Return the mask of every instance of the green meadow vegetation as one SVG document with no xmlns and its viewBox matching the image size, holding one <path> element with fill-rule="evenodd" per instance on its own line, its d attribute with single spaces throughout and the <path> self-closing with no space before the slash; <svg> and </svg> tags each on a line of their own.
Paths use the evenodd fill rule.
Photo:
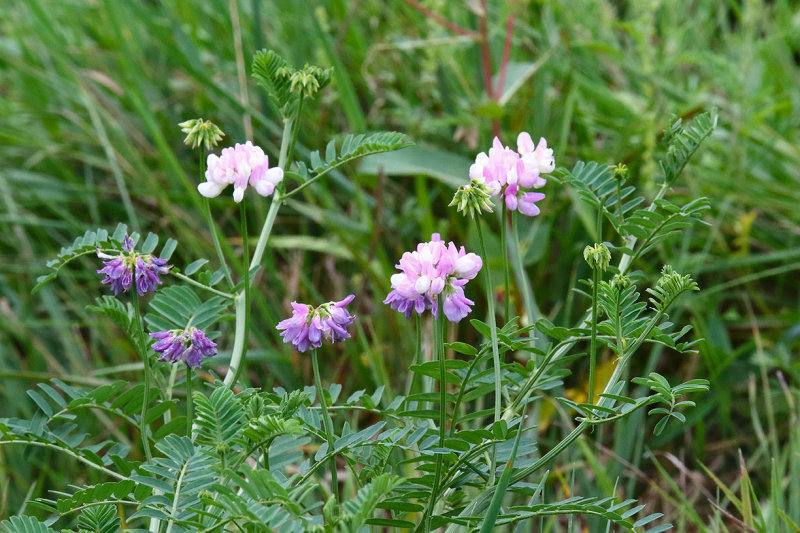
<svg viewBox="0 0 800 533">
<path fill-rule="evenodd" d="M 800 5 L 789 0 L 503 1 L 386 0 L 230 1 L 5 0 L 0 29 L 0 531 L 446 531 L 651 532 L 800 532 L 800 36 Z M 144 320 L 148 333 L 201 314 L 215 332 L 220 352 L 189 376 L 156 362 L 151 392 L 146 392 L 138 313 L 126 294 L 115 300 L 100 282 L 97 246 L 117 249 L 127 229 L 146 253 L 159 251 L 189 282 L 167 274 Z M 436 233 L 482 256 L 484 269 L 464 289 L 476 305 L 462 322 L 407 319 L 384 303 L 399 257 Z M 556 158 L 537 217 L 508 217 L 499 204 L 474 220 L 448 205 L 496 134 L 511 147 L 522 130 L 546 139 Z M 208 203 L 199 193 L 208 153 L 249 140 L 264 149 L 274 167 L 290 145 L 279 209 L 249 191 L 241 212 L 226 191 Z M 318 303 L 343 299 L 353 293 L 351 340 L 318 350 L 326 392 L 315 386 L 316 355 L 291 350 L 274 329 L 297 301 Z M 306 98 L 277 83 L 282 71 L 253 57 L 266 48 L 300 71 L 309 64 L 321 87 Z M 186 146 L 179 123 L 198 117 L 212 120 L 226 135 L 210 152 Z M 248 295 L 244 368 L 227 373 L 233 337 L 241 338 L 236 304 Z M 265 219 L 277 213 L 259 269 L 247 268 Z M 586 246 L 606 242 L 612 256 L 608 272 L 583 258 Z M 80 253 L 43 285 L 50 259 Z M 498 345 L 503 364 L 502 383 L 492 380 Z M 149 418 L 138 410 L 152 391 Z M 614 284 L 615 273 L 624 273 L 633 285 Z M 221 237 L 216 247 L 208 212 Z"/>
</svg>

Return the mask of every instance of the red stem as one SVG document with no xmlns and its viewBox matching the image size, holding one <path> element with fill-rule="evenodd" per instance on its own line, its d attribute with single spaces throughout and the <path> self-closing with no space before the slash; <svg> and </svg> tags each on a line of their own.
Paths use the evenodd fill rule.
<svg viewBox="0 0 800 533">
<path fill-rule="evenodd" d="M 498 77 L 498 84 L 495 93 L 498 99 L 502 94 L 504 87 L 506 76 L 507 67 L 509 59 L 512 40 L 512 36 L 515 19 L 513 13 L 508 16 L 503 53 L 501 64 Z"/>
<path fill-rule="evenodd" d="M 413 7 L 425 15 L 454 32 L 458 34 L 468 36 L 476 40 L 481 38 L 482 35 L 453 23 L 440 15 L 439 15 L 422 5 L 416 0 L 405 0 L 407 4 Z"/>
</svg>

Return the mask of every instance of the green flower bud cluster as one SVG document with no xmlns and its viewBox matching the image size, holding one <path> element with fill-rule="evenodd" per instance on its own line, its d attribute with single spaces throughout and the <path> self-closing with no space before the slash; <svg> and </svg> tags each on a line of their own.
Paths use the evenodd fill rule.
<svg viewBox="0 0 800 533">
<path fill-rule="evenodd" d="M 631 282 L 628 277 L 621 274 L 615 274 L 611 282 L 611 286 L 619 290 L 623 290 L 631 286 Z"/>
<path fill-rule="evenodd" d="M 618 163 L 613 169 L 613 177 L 620 182 L 624 183 L 628 179 L 629 175 L 629 171 L 628 166 L 622 163 Z"/>
<path fill-rule="evenodd" d="M 224 135 L 225 135 L 220 128 L 210 121 L 199 118 L 185 121 L 178 124 L 182 132 L 187 135 L 183 142 L 195 149 L 202 144 L 206 150 L 210 150 L 217 145 Z"/>
<path fill-rule="evenodd" d="M 608 267 L 611 260 L 611 255 L 609 249 L 602 243 L 596 244 L 593 246 L 586 246 L 583 254 L 586 261 L 593 270 L 600 269 L 598 270 L 605 271 Z"/>
<path fill-rule="evenodd" d="M 332 69 L 324 69 L 317 66 L 306 64 L 302 69 L 296 70 L 286 66 L 278 70 L 277 75 L 288 80 L 290 84 L 289 89 L 291 93 L 297 94 L 307 98 L 313 97 L 315 95 L 330 82 Z"/>
<path fill-rule="evenodd" d="M 472 179 L 469 184 L 461 186 L 456 192 L 449 206 L 457 206 L 457 211 L 461 212 L 465 210 L 473 219 L 477 213 L 479 216 L 483 211 L 492 212 L 493 203 L 491 199 L 491 190 L 486 185 L 484 179 Z"/>
</svg>

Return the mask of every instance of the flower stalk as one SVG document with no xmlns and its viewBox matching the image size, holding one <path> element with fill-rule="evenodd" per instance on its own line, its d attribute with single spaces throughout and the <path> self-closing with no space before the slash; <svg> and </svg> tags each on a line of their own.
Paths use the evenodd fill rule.
<svg viewBox="0 0 800 533">
<path fill-rule="evenodd" d="M 508 244 L 506 236 L 507 230 L 507 207 L 504 201 L 501 205 L 500 228 L 500 235 L 502 255 L 502 265 L 504 276 L 504 305 L 505 303 L 504 323 L 506 323 L 511 319 L 510 304 L 511 295 L 510 288 L 510 274 L 508 258 Z"/>
<path fill-rule="evenodd" d="M 192 440 L 193 411 L 192 386 L 192 367 L 187 364 L 186 367 L 186 420 L 187 428 L 186 433 L 188 438 Z"/>
<path fill-rule="evenodd" d="M 495 394 L 494 417 L 494 422 L 500 421 L 501 411 L 501 402 L 502 398 L 501 389 L 501 373 L 499 351 L 499 343 L 497 333 L 492 279 L 491 274 L 491 270 L 488 266 L 485 270 L 488 311 L 489 326 L 491 333 L 492 354 L 494 369 Z M 487 257 L 485 243 L 480 220 L 476 220 L 476 226 L 480 244 L 482 257 Z"/>
<path fill-rule="evenodd" d="M 496 322 L 492 279 L 491 276 L 491 270 L 488 265 L 485 270 L 489 323 L 491 337 L 494 383 L 494 415 L 493 422 L 496 423 L 501 419 L 502 387 L 501 365 L 499 353 L 499 345 Z M 494 447 L 490 456 L 490 467 L 489 486 L 493 486 L 496 469 L 496 450 Z M 476 224 L 481 250 L 482 257 L 487 257 L 485 243 L 479 218 Z"/>
<path fill-rule="evenodd" d="M 144 328 L 143 328 L 139 296 L 136 290 L 132 290 L 131 296 L 134 312 L 134 319 L 136 327 L 136 343 L 144 364 L 144 391 L 140 416 L 140 433 L 146 458 L 148 462 L 152 460 L 152 453 L 149 444 L 148 427 L 146 419 L 149 400 L 150 380 L 150 364 L 148 352 L 144 340 Z"/>
<path fill-rule="evenodd" d="M 594 405 L 596 374 L 597 326 L 599 321 L 598 312 L 598 290 L 602 272 L 608 268 L 611 258 L 610 252 L 606 246 L 601 243 L 594 246 L 587 246 L 584 251 L 584 258 L 591 268 L 593 272 L 592 283 L 592 310 L 591 319 L 590 362 L 588 396 L 588 402 Z"/>
<path fill-rule="evenodd" d="M 434 319 L 433 332 L 434 332 L 433 349 L 434 358 L 438 360 L 439 364 L 439 389 L 440 393 L 439 408 L 439 446 L 443 448 L 445 439 L 446 411 L 446 366 L 444 344 L 444 331 L 445 321 L 440 312 Z M 434 480 L 431 494 L 422 523 L 426 525 L 426 531 L 431 531 L 431 522 L 434 508 L 442 487 L 443 459 L 441 455 L 437 455 L 436 466 Z"/>
<path fill-rule="evenodd" d="M 326 438 L 328 445 L 328 453 L 332 454 L 334 449 L 335 439 L 332 422 L 327 406 L 327 402 L 322 385 L 319 369 L 317 349 L 312 349 L 312 364 L 315 382 L 316 392 L 321 409 Z M 338 476 L 335 457 L 332 455 L 330 460 L 331 488 L 337 507 L 339 502 L 338 485 Z"/>
</svg>

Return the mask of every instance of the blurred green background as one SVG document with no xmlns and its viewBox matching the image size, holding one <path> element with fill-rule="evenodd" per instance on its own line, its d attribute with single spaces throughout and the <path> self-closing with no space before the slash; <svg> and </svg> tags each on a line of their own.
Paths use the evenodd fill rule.
<svg viewBox="0 0 800 533">
<path fill-rule="evenodd" d="M 660 355 L 658 370 L 673 379 L 709 378 L 712 387 L 684 426 L 652 439 L 636 419 L 571 457 L 575 463 L 551 475 L 569 478 L 574 467 L 585 468 L 583 489 L 643 493 L 650 512 L 661 511 L 682 530 L 724 531 L 748 523 L 741 503 L 719 491 L 722 484 L 739 494 L 740 462 L 749 470 L 760 508 L 800 518 L 800 363 L 800 143 L 800 5 L 789 1 L 490 1 L 484 18 L 481 1 L 320 0 L 297 2 L 234 0 L 121 2 L 116 0 L 5 0 L 0 31 L 0 416 L 31 416 L 34 408 L 23 392 L 35 382 L 52 378 L 87 384 L 138 377 L 137 355 L 119 331 L 84 308 L 103 292 L 91 258 L 77 264 L 34 296 L 30 291 L 46 260 L 84 231 L 125 222 L 133 229 L 179 240 L 174 264 L 215 256 L 195 187 L 202 180 L 197 154 L 184 146 L 177 122 L 201 116 L 214 121 L 227 133 L 223 146 L 251 138 L 275 158 L 280 138 L 279 118 L 248 73 L 253 51 L 271 47 L 296 66 L 308 63 L 335 67 L 334 81 L 306 111 L 300 129 L 298 159 L 344 133 L 391 129 L 407 133 L 418 146 L 350 168 L 292 200 L 279 214 L 253 309 L 249 380 L 254 385 L 296 387 L 311 383 L 309 361 L 290 354 L 273 329 L 291 300 L 324 301 L 355 292 L 358 329 L 354 341 L 327 352 L 328 379 L 342 382 L 347 390 L 386 385 L 398 393 L 404 389 L 414 344 L 413 328 L 401 316 L 382 305 L 396 258 L 432 232 L 477 249 L 473 225 L 446 206 L 477 152 L 487 150 L 496 131 L 511 146 L 520 130 L 549 139 L 558 165 L 570 168 L 578 159 L 630 166 L 631 180 L 647 194 L 655 191 L 662 134 L 672 115 L 687 118 L 713 107 L 719 108 L 720 125 L 683 173 L 672 198 L 710 197 L 713 206 L 706 222 L 666 242 L 637 267 L 646 279 L 667 262 L 698 279 L 703 292 L 685 299 L 672 320 L 692 323 L 701 341 L 697 357 L 645 352 L 635 371 L 645 372 Z M 558 324 L 573 324 L 588 303 L 569 289 L 588 273 L 580 251 L 599 238 L 577 195 L 551 180 L 541 216 L 521 223 L 522 255 L 541 312 Z M 37 497 L 78 475 L 74 465 L 48 469 L 47 454 L 22 459 L 22 451 L 0 449 L 0 518 L 15 513 L 25 497 Z M 241 258 L 237 211 L 226 196 L 212 202 L 212 210 L 226 237 L 224 249 L 235 264 Z M 251 201 L 250 231 L 261 226 L 268 204 Z M 499 265 L 498 220 L 493 219 L 489 263 Z M 464 322 L 449 335 L 476 342 L 477 333 Z M 580 393 L 587 369 L 579 366 L 567 383 Z M 486 48 L 480 45 L 481 21 L 486 20 Z M 485 310 L 477 284 L 470 296 Z M 494 76 L 488 97 L 484 67 Z M 522 302 L 512 293 L 512 305 L 522 314 Z M 100 424 L 97 430 L 115 435 L 116 428 Z"/>
</svg>

